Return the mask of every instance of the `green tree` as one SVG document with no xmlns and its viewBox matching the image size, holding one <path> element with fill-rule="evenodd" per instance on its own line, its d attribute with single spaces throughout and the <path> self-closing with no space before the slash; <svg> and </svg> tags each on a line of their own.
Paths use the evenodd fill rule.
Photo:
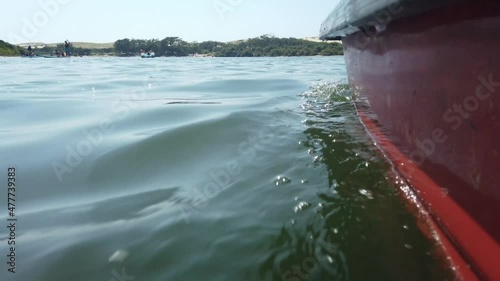
<svg viewBox="0 0 500 281">
<path fill-rule="evenodd" d="M 15 46 L 4 41 L 0 40 L 0 56 L 19 56 L 23 54 L 24 54 L 25 50 L 22 48 L 18 46 Z"/>
<path fill-rule="evenodd" d="M 223 57 L 237 57 L 242 56 L 247 57 L 270 56 L 303 56 L 326 55 L 343 55 L 342 45 L 336 43 L 314 42 L 293 38 L 279 38 L 269 35 L 263 35 L 259 37 L 230 43 L 224 43 L 215 41 L 197 42 L 189 43 L 178 37 L 167 37 L 161 40 L 152 40 L 122 39 L 115 42 L 114 49 L 117 54 L 126 55 L 133 55 L 138 53 L 140 49 L 155 51 L 158 56 L 185 56 L 193 54 L 205 54 Z"/>
</svg>

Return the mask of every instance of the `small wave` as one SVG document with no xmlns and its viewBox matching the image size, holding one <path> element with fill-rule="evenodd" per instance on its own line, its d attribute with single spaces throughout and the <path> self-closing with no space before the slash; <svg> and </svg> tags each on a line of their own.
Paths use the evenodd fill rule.
<svg viewBox="0 0 500 281">
<path fill-rule="evenodd" d="M 319 83 L 310 87 L 309 90 L 302 94 L 302 97 L 307 98 L 318 98 L 323 99 L 327 101 L 342 102 L 350 101 L 353 93 L 349 85 L 347 84 L 335 82 L 322 82 L 324 83 Z"/>
</svg>

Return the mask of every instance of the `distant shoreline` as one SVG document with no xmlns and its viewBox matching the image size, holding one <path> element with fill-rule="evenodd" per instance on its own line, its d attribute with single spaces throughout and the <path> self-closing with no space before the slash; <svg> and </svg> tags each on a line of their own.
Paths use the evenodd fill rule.
<svg viewBox="0 0 500 281">
<path fill-rule="evenodd" d="M 275 57 L 329 56 L 343 55 L 343 47 L 339 41 L 329 42 L 322 41 L 317 38 L 307 38 L 303 39 L 291 38 L 278 38 L 267 35 L 263 36 L 230 42 L 205 41 L 201 42 L 187 42 L 178 37 L 167 37 L 161 40 L 155 39 L 146 40 L 130 39 L 120 39 L 113 43 L 96 43 L 80 42 L 72 43 L 71 52 L 72 56 L 105 56 L 128 57 L 138 56 L 141 50 L 154 52 L 157 57 Z M 31 46 L 33 54 L 39 56 L 50 56 L 65 49 L 64 44 L 24 43 L 16 46 L 0 41 L 0 56 L 22 56 L 28 53 L 27 48 Z"/>
<path fill-rule="evenodd" d="M 215 58 L 241 58 L 245 59 L 252 58 L 293 58 L 291 57 L 300 58 L 306 57 L 313 58 L 327 57 L 331 57 L 344 56 L 342 55 L 316 55 L 312 56 L 270 56 L 248 57 L 226 57 L 204 56 L 185 56 L 181 57 L 165 56 L 159 56 L 155 58 L 182 58 L 188 59 L 190 58 L 199 59 L 208 58 L 206 59 Z M 132 56 L 128 56 L 106 55 L 91 55 L 87 56 L 71 56 L 65 57 L 35 56 L 30 58 L 44 59 L 45 58 L 49 59 L 52 58 L 59 58 L 63 59 L 74 58 L 131 58 L 138 59 L 142 57 L 140 55 Z M 28 57 L 16 55 L 14 56 L 10 56 L 0 55 L 0 58 L 17 58 L 15 59 L 24 58 Z"/>
<path fill-rule="evenodd" d="M 93 42 L 72 42 L 72 45 L 77 48 L 85 48 L 100 49 L 113 48 L 114 42 L 99 43 Z M 33 47 L 37 48 L 45 46 L 55 48 L 62 43 L 56 43 L 34 42 L 25 42 L 27 43 L 14 44 L 12 45 L 18 46 L 22 48 L 26 48 L 31 45 Z M 341 40 L 337 40 L 325 41 L 318 38 L 320 37 L 306 37 L 304 38 L 293 38 L 295 39 L 318 43 L 337 43 L 341 44 Z M 222 43 L 229 44 L 237 44 L 248 40 L 253 38 L 244 39 L 224 42 Z M 204 41 L 207 42 L 216 42 L 214 41 Z M 198 41 L 193 41 L 191 43 L 195 43 Z"/>
</svg>

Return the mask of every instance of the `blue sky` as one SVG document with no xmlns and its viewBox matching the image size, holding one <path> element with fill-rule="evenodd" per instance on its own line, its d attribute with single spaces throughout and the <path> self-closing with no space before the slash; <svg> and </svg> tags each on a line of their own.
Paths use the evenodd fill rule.
<svg viewBox="0 0 500 281">
<path fill-rule="evenodd" d="M 0 39 L 11 43 L 32 42 L 61 42 L 67 39 L 71 41 L 102 42 L 113 42 L 118 39 L 127 38 L 147 39 L 156 38 L 161 39 L 168 36 L 178 36 L 188 41 L 203 41 L 207 40 L 228 41 L 259 36 L 263 34 L 273 34 L 278 37 L 303 37 L 318 36 L 320 25 L 339 0 L 152 0 L 146 1 L 104 0 L 23 0 L 4 3 L 0 13 Z"/>
</svg>

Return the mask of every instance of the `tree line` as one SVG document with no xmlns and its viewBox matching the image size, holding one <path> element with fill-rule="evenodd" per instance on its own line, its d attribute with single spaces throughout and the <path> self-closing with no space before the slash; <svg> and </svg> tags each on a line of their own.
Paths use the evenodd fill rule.
<svg viewBox="0 0 500 281">
<path fill-rule="evenodd" d="M 343 55 L 343 49 L 340 43 L 314 42 L 302 39 L 290 38 L 278 38 L 264 35 L 260 37 L 228 43 L 214 41 L 196 42 L 187 42 L 178 37 L 168 37 L 161 40 L 154 39 L 150 40 L 126 39 L 117 40 L 114 44 L 114 48 L 117 55 L 124 56 L 130 56 L 137 55 L 139 50 L 154 51 L 157 56 L 176 56 L 180 57 L 198 54 L 219 57 L 258 57 L 269 56 L 273 57 L 278 56 L 312 56 L 321 55 L 326 56 L 339 55 Z"/>
<path fill-rule="evenodd" d="M 114 55 L 114 48 L 86 48 L 76 47 L 72 46 L 70 49 L 71 51 L 71 55 L 74 56 L 85 56 L 106 55 Z M 62 52 L 65 48 L 64 49 L 64 44 L 57 44 L 55 47 L 45 46 L 42 48 L 37 48 L 35 52 L 36 55 L 41 56 L 48 56 L 53 55 L 56 50 L 60 52 Z"/>
<path fill-rule="evenodd" d="M 320 55 L 324 56 L 343 55 L 343 49 L 341 43 L 314 42 L 306 40 L 293 38 L 277 38 L 272 36 L 264 35 L 259 37 L 229 43 L 213 41 L 197 42 L 187 42 L 178 37 L 167 37 L 161 40 L 155 39 L 148 40 L 130 39 L 124 39 L 118 40 L 114 43 L 113 48 L 100 49 L 82 48 L 71 48 L 71 52 L 73 56 L 107 55 L 126 56 L 137 56 L 141 50 L 148 51 L 154 51 L 156 56 L 179 57 L 194 55 L 202 55 L 218 57 L 265 57 L 288 56 L 315 56 Z M 20 47 L 12 45 L 0 40 L 0 56 L 17 56 L 25 54 L 26 50 Z M 49 56 L 54 54 L 55 50 L 64 51 L 64 44 L 59 44 L 55 47 L 51 47 L 47 46 L 34 49 L 34 54 L 40 56 Z"/>
</svg>

